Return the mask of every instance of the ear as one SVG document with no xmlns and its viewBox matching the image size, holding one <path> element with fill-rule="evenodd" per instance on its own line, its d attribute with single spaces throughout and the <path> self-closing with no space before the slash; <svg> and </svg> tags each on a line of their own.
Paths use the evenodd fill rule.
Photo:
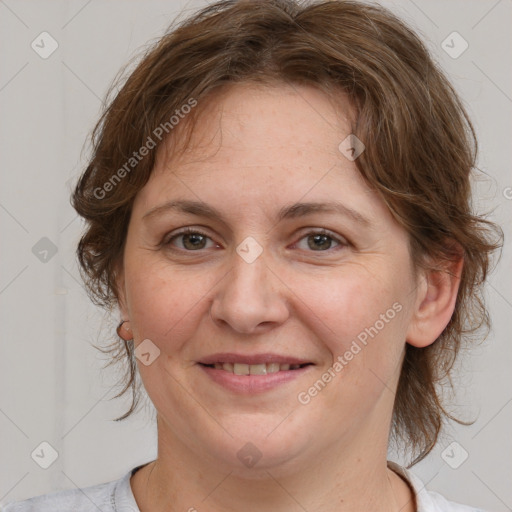
<svg viewBox="0 0 512 512">
<path fill-rule="evenodd" d="M 433 343 L 441 334 L 449 322 L 454 312 L 463 266 L 463 260 L 462 251 L 459 251 L 459 255 L 448 263 L 444 263 L 440 269 L 424 271 L 420 279 L 415 307 L 407 333 L 406 340 L 409 344 L 419 348 L 425 347 Z"/>
</svg>

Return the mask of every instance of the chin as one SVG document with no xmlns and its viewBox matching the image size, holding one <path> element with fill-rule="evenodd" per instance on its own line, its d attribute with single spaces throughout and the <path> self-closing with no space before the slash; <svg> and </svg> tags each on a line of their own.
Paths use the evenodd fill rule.
<svg viewBox="0 0 512 512">
<path fill-rule="evenodd" d="M 243 478 L 268 479 L 268 471 L 279 470 L 280 474 L 292 473 L 296 467 L 297 459 L 307 451 L 312 449 L 310 436 L 304 436 L 303 432 L 308 430 L 302 429 L 298 432 L 292 432 L 282 424 L 284 418 L 276 418 L 273 422 L 268 421 L 257 423 L 253 422 L 249 424 L 244 421 L 240 422 L 236 428 L 225 426 L 232 436 L 224 435 L 221 441 L 205 448 L 217 462 L 225 465 L 227 470 Z M 210 437 L 204 441 L 210 443 L 214 440 Z"/>
</svg>

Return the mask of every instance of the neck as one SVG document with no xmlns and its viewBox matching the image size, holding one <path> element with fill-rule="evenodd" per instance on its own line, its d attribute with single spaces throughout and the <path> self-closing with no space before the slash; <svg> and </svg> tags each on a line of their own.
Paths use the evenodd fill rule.
<svg viewBox="0 0 512 512">
<path fill-rule="evenodd" d="M 378 512 L 415 512 L 413 493 L 402 479 L 387 468 L 387 439 L 379 440 L 362 434 L 358 439 L 372 439 L 371 453 L 366 446 L 358 446 L 357 439 L 339 441 L 344 447 L 332 446 L 324 453 L 317 453 L 314 459 L 308 458 L 307 462 L 296 460 L 284 464 L 241 470 L 234 469 L 194 452 L 189 445 L 181 442 L 158 421 L 158 459 L 139 470 L 131 479 L 132 489 L 141 512 L 177 511 L 226 512 L 243 510 L 249 512 L 257 512 L 268 509 L 278 512 L 291 512 L 299 509 L 320 512 Z"/>
</svg>

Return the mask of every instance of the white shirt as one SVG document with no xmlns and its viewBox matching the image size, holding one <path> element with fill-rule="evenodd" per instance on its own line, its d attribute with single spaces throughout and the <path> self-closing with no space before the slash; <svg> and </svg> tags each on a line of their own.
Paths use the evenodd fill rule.
<svg viewBox="0 0 512 512">
<path fill-rule="evenodd" d="M 0 507 L 0 512 L 136 512 L 140 512 L 131 489 L 130 479 L 133 474 L 144 465 L 140 465 L 131 470 L 118 480 L 84 488 L 59 491 L 16 502 L 12 502 Z M 393 462 L 388 462 L 388 467 L 408 481 L 416 496 L 417 506 L 417 512 L 485 512 L 482 510 L 448 501 L 438 493 L 427 490 L 419 478 L 406 469 Z"/>
</svg>

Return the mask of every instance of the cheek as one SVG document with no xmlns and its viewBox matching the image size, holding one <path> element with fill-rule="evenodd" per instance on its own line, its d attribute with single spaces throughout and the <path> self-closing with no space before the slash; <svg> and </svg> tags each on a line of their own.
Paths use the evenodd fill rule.
<svg viewBox="0 0 512 512">
<path fill-rule="evenodd" d="M 314 278 L 294 276 L 294 290 L 300 298 L 304 306 L 299 314 L 303 319 L 308 318 L 312 323 L 311 328 L 318 332 L 323 331 L 321 339 L 328 345 L 332 352 L 337 354 L 361 334 L 360 338 L 364 340 L 364 333 L 374 325 L 379 332 L 395 330 L 402 327 L 402 323 L 395 320 L 401 317 L 400 312 L 404 294 L 402 286 L 390 273 L 386 275 L 381 269 L 377 278 L 375 272 L 369 272 L 367 268 L 362 271 L 359 265 L 350 265 L 337 272 L 333 272 L 328 275 Z"/>
<path fill-rule="evenodd" d="M 206 299 L 208 290 L 212 289 L 216 282 L 211 271 L 194 272 L 172 268 L 166 262 L 153 262 L 145 261 L 126 265 L 126 286 L 130 317 L 136 341 L 148 338 L 152 341 L 165 353 L 171 353 L 192 336 L 200 317 L 208 312 Z"/>
<path fill-rule="evenodd" d="M 321 392 L 322 397 L 317 402 L 317 406 L 326 406 L 332 410 L 357 410 L 371 406 L 392 382 L 397 375 L 405 340 L 405 312 L 406 284 L 393 278 L 393 272 L 385 273 L 381 267 L 378 277 L 374 272 L 362 271 L 360 267 L 352 265 L 328 279 L 295 281 L 298 288 L 302 288 L 303 309 L 297 313 L 302 320 L 309 319 L 309 328 L 318 340 L 326 355 L 320 377 L 329 381 L 327 393 Z M 323 389 L 312 381 L 311 386 Z M 311 389 L 314 396 L 316 389 Z"/>
</svg>

